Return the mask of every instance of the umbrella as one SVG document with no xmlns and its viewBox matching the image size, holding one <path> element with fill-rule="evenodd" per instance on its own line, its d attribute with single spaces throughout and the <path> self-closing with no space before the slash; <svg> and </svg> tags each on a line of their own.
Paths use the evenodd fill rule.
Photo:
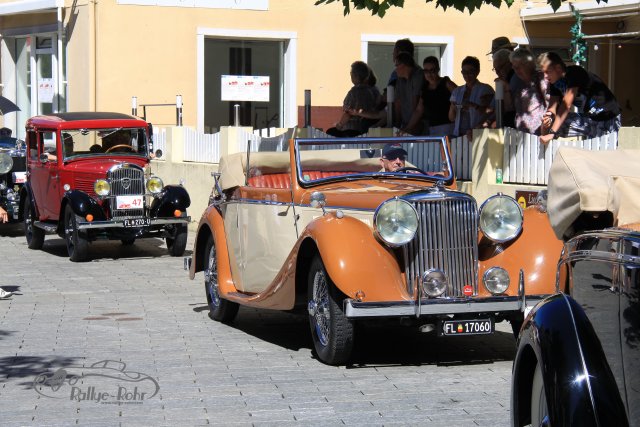
<svg viewBox="0 0 640 427">
<path fill-rule="evenodd" d="M 13 102 L 7 98 L 3 96 L 0 96 L 0 114 L 4 115 L 8 113 L 17 111 L 21 111 L 19 107 Z"/>
</svg>

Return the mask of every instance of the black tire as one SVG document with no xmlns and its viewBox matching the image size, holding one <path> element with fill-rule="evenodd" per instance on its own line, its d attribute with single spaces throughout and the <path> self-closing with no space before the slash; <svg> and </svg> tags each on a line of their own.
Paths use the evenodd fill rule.
<svg viewBox="0 0 640 427">
<path fill-rule="evenodd" d="M 67 205 L 65 209 L 64 220 L 64 235 L 70 260 L 73 262 L 82 262 L 87 260 L 88 256 L 88 240 L 81 235 L 77 227 L 76 216 L 71 207 Z"/>
<path fill-rule="evenodd" d="M 36 220 L 35 213 L 35 208 L 32 203 L 27 201 L 25 204 L 23 225 L 28 247 L 30 249 L 38 250 L 43 247 L 45 236 L 44 230 L 33 225 Z"/>
<path fill-rule="evenodd" d="M 233 321 L 238 312 L 239 306 L 238 304 L 227 300 L 220 297 L 218 287 L 218 281 L 217 260 L 216 249 L 212 236 L 209 236 L 203 255 L 203 264 L 205 280 L 205 291 L 210 312 L 209 317 L 214 320 L 224 323 L 229 323 Z"/>
<path fill-rule="evenodd" d="M 531 426 L 549 425 L 548 415 L 549 415 L 545 392 L 544 381 L 542 375 L 540 364 L 537 364 L 534 373 L 532 382 L 531 405 Z"/>
<path fill-rule="evenodd" d="M 136 239 L 134 238 L 129 238 L 125 239 L 121 239 L 121 244 L 124 246 L 130 246 L 134 245 Z"/>
<path fill-rule="evenodd" d="M 349 360 L 353 349 L 354 341 L 354 323 L 344 315 L 342 302 L 344 297 L 330 279 L 319 256 L 313 259 L 310 269 L 308 279 L 308 307 L 310 327 L 315 351 L 319 359 L 324 363 L 331 365 L 343 364 Z"/>
<path fill-rule="evenodd" d="M 167 237 L 166 240 L 167 248 L 170 255 L 176 257 L 182 256 L 184 253 L 186 248 L 187 238 L 188 229 L 186 224 L 177 224 L 175 227 L 176 229 L 174 238 Z"/>
</svg>

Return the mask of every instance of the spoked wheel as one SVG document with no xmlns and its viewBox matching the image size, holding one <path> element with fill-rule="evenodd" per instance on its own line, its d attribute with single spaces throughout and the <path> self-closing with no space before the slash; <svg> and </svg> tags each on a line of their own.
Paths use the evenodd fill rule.
<svg viewBox="0 0 640 427">
<path fill-rule="evenodd" d="M 183 224 L 177 224 L 176 227 L 175 236 L 172 238 L 167 237 L 166 240 L 167 247 L 170 255 L 176 257 L 183 255 L 186 247 L 187 239 L 187 231 L 188 233 L 187 225 Z"/>
<path fill-rule="evenodd" d="M 308 309 L 311 332 L 315 351 L 319 359 L 326 364 L 335 365 L 344 363 L 350 358 L 354 341 L 354 325 L 344 314 L 342 307 L 343 296 L 331 281 L 324 268 L 321 258 L 317 255 L 312 262 L 308 278 Z"/>
<path fill-rule="evenodd" d="M 88 240 L 81 235 L 77 227 L 76 217 L 70 206 L 66 206 L 64 220 L 64 233 L 68 252 L 71 262 L 82 262 L 86 260 L 88 256 Z"/>
<path fill-rule="evenodd" d="M 531 407 L 531 426 L 549 426 L 548 410 L 545 393 L 544 383 L 540 366 L 541 365 L 537 363 L 532 382 Z"/>
<path fill-rule="evenodd" d="M 218 286 L 218 275 L 216 249 L 213 239 L 210 235 L 205 247 L 203 263 L 204 268 L 205 286 L 205 290 L 210 311 L 209 316 L 213 319 L 225 323 L 229 323 L 236 317 L 239 308 L 238 304 L 227 300 L 220 297 Z"/>
<path fill-rule="evenodd" d="M 25 235 L 27 242 L 28 248 L 33 249 L 41 249 L 44 243 L 45 235 L 45 231 L 33 225 L 36 220 L 35 208 L 31 202 L 25 202 L 24 223 L 24 229 Z"/>
</svg>

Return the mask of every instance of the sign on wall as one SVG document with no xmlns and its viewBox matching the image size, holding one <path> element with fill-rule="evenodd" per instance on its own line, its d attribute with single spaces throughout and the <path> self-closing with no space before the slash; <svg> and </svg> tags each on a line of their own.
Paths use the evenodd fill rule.
<svg viewBox="0 0 640 427">
<path fill-rule="evenodd" d="M 269 102 L 269 96 L 270 80 L 269 76 L 247 76 L 221 75 L 221 101 L 246 101 Z"/>
</svg>

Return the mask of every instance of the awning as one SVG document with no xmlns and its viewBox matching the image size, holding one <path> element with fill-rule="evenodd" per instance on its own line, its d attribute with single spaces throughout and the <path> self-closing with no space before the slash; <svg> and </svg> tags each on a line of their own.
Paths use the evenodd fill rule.
<svg viewBox="0 0 640 427">
<path fill-rule="evenodd" d="M 585 20 L 598 19 L 619 19 L 632 16 L 637 16 L 640 12 L 640 0 L 609 0 L 608 2 L 600 1 L 578 2 L 572 3 L 574 10 L 579 11 Z M 550 5 L 525 7 L 520 10 L 520 16 L 523 21 L 573 21 L 574 19 L 571 7 L 568 3 L 564 3 L 554 12 Z"/>
<path fill-rule="evenodd" d="M 6 16 L 20 14 L 30 13 L 53 12 L 60 7 L 64 7 L 64 0 L 26 0 L 22 1 L 17 1 L 6 3 L 0 3 L 0 16 Z"/>
</svg>

